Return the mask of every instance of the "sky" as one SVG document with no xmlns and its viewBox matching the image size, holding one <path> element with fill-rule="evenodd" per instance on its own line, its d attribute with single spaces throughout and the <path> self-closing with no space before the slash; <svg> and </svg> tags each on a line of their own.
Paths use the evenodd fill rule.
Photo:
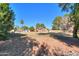
<svg viewBox="0 0 79 59">
<path fill-rule="evenodd" d="M 13 11 L 14 11 L 15 15 L 15 25 L 21 26 L 20 21 L 20 20 L 24 20 L 24 25 L 30 26 L 34 26 L 38 23 L 43 23 L 47 28 L 51 29 L 52 27 L 52 23 L 56 16 L 62 16 L 67 12 L 62 12 L 60 6 L 59 8 L 58 4 L 54 3 L 11 3 L 10 6 Z"/>
</svg>

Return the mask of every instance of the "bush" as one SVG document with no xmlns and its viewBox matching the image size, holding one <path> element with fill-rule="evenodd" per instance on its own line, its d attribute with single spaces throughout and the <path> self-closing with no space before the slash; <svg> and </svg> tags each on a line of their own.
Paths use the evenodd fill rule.
<svg viewBox="0 0 79 59">
<path fill-rule="evenodd" d="M 8 40 L 10 35 L 8 34 L 10 33 L 0 33 L 0 40 Z"/>
<path fill-rule="evenodd" d="M 35 30 L 33 26 L 29 28 L 30 31 L 34 31 Z"/>
</svg>

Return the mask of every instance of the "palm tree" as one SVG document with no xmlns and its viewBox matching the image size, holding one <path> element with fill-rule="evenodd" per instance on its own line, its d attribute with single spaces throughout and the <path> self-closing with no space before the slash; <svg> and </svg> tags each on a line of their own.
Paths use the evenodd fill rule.
<svg viewBox="0 0 79 59">
<path fill-rule="evenodd" d="M 20 20 L 20 25 L 21 23 L 23 28 L 24 21 L 22 20 Z"/>
</svg>

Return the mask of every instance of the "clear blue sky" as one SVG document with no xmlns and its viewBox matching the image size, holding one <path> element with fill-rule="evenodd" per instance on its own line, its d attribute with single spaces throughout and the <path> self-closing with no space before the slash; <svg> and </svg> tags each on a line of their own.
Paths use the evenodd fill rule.
<svg viewBox="0 0 79 59">
<path fill-rule="evenodd" d="M 21 26 L 20 24 L 20 20 L 23 19 L 25 24 L 26 25 L 31 26 L 35 26 L 37 22 L 38 23 L 44 23 L 47 28 L 51 28 L 52 26 L 52 22 L 56 16 L 63 16 L 65 13 L 66 12 L 62 12 L 58 5 L 58 4 L 53 3 L 55 4 L 51 3 L 53 4 L 47 3 L 28 3 L 30 4 L 26 3 L 11 3 L 10 6 L 13 10 L 14 11 L 16 16 L 15 15 L 16 21 L 15 19 L 15 24 Z"/>
</svg>

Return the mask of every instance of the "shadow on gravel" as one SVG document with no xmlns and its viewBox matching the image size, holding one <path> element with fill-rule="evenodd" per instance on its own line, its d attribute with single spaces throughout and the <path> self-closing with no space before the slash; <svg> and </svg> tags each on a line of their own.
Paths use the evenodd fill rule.
<svg viewBox="0 0 79 59">
<path fill-rule="evenodd" d="M 38 33 L 38 35 L 48 35 L 53 38 L 54 38 L 65 43 L 69 46 L 72 47 L 73 45 L 77 47 L 79 47 L 79 40 L 75 38 L 70 37 L 70 35 L 63 33 L 53 33 L 49 32 L 51 33 Z"/>
<path fill-rule="evenodd" d="M 46 56 L 51 55 L 49 56 L 54 55 L 60 55 L 63 53 L 59 54 L 57 53 L 59 52 L 56 52 L 61 50 L 59 49 L 58 48 L 54 50 L 50 53 L 49 50 L 49 46 L 45 44 L 47 43 L 44 43 L 40 45 L 41 44 L 37 41 L 35 40 L 37 39 L 33 39 L 29 37 L 25 34 L 17 33 L 11 33 L 10 37 L 12 37 L 8 40 L 4 41 L 0 41 L 0 56 L 33 56 L 31 55 L 40 56 Z M 68 37 L 64 35 L 61 33 L 38 33 L 38 35 L 49 35 L 51 37 L 56 39 L 65 43 L 69 46 L 72 47 L 72 45 L 74 45 L 78 47 L 79 47 L 79 41 L 77 39 L 70 37 Z M 52 53 L 54 54 L 51 54 Z"/>
<path fill-rule="evenodd" d="M 10 40 L 2 41 L 0 41 L 0 56 L 32 56 L 33 55 L 38 56 L 42 56 L 47 55 L 48 57 L 49 53 L 49 50 L 47 49 L 49 49 L 47 45 L 45 44 L 47 43 L 44 43 L 40 45 L 40 43 L 34 39 L 33 39 L 29 37 L 25 34 L 15 33 L 11 33 L 10 38 L 11 36 Z"/>
<path fill-rule="evenodd" d="M 8 40 L 4 41 L 0 41 L 0 56 L 31 56 L 32 54 L 32 49 L 35 44 L 34 42 L 37 40 L 33 39 L 32 39 L 27 36 L 28 35 L 17 33 L 12 33 L 11 36 L 12 37 Z"/>
</svg>

